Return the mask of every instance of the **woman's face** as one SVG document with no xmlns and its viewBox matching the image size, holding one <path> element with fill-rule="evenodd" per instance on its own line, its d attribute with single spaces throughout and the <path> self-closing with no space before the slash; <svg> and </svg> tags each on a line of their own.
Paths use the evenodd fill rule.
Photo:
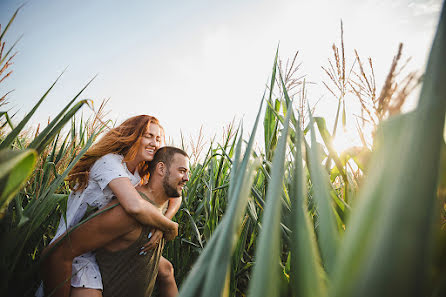
<svg viewBox="0 0 446 297">
<path fill-rule="evenodd" d="M 141 161 L 149 161 L 153 160 L 155 152 L 158 150 L 161 144 L 161 130 L 159 125 L 151 123 L 146 131 L 141 138 L 140 144 L 136 158 Z"/>
</svg>

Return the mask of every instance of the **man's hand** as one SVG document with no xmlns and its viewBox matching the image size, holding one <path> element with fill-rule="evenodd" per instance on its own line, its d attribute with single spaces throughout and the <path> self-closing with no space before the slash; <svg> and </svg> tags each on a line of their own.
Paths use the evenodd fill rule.
<svg viewBox="0 0 446 297">
<path fill-rule="evenodd" d="M 174 222 L 170 222 L 173 224 L 171 229 L 167 230 L 164 233 L 164 238 L 169 241 L 174 239 L 178 234 L 178 223 Z"/>
<path fill-rule="evenodd" d="M 157 229 L 153 229 L 149 234 L 149 241 L 143 246 L 141 250 L 142 252 L 146 252 L 151 249 L 154 249 L 162 238 L 163 236 L 163 232 Z"/>
</svg>

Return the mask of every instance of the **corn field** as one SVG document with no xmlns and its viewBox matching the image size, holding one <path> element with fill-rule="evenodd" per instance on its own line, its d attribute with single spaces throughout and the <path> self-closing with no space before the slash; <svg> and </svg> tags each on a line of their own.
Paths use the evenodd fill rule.
<svg viewBox="0 0 446 297">
<path fill-rule="evenodd" d="M 191 167 L 190 179 L 183 191 L 183 203 L 175 218 L 179 225 L 179 236 L 165 247 L 164 253 L 174 266 L 181 297 L 198 296 L 301 296 L 305 297 L 392 296 L 446 296 L 446 146 L 444 138 L 446 103 L 446 14 L 444 4 L 424 76 L 412 72 L 398 81 L 402 44 L 398 49 L 383 87 L 378 91 L 375 84 L 372 59 L 365 65 L 355 50 L 355 76 L 351 77 L 346 67 L 343 38 L 340 47 L 333 45 L 333 59 L 323 68 L 329 80 L 323 84 L 338 103 L 334 126 L 330 130 L 324 118 L 315 116 L 306 99 L 305 80 L 296 77 L 295 58 L 283 68 L 277 49 L 269 83 L 260 102 L 254 127 L 248 133 L 234 124 L 229 126 L 222 141 L 211 143 L 204 157 L 194 161 Z M 39 283 L 39 255 L 55 233 L 60 216 L 65 213 L 69 190 L 64 180 L 70 170 L 108 124 L 98 115 L 93 119 L 76 121 L 73 115 L 89 102 L 79 98 L 89 82 L 46 127 L 32 136 L 22 134 L 30 118 L 57 82 L 57 79 L 29 113 L 15 126 L 8 112 L 0 112 L 0 230 L 1 296 L 32 296 Z M 337 129 L 346 122 L 346 96 L 348 92 L 354 94 L 361 104 L 362 119 L 373 124 L 373 143 L 341 153 L 334 151 L 333 142 Z M 410 92 L 422 83 L 417 109 L 401 114 L 401 107 Z M 14 45 L 0 60 L 0 68 L 6 69 L 12 58 Z M 259 149 L 256 136 L 262 128 L 264 137 Z M 0 35 L 1 48 L 4 34 L 16 16 L 17 12 Z M 4 107 L 5 94 L 0 100 L 0 107 Z M 72 127 L 66 132 L 61 132 L 65 125 Z"/>
</svg>

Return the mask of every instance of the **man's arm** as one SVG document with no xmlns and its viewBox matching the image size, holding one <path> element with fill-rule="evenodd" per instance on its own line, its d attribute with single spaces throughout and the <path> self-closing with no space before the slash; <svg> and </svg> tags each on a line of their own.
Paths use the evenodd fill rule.
<svg viewBox="0 0 446 297">
<path fill-rule="evenodd" d="M 122 206 L 119 205 L 91 219 L 74 230 L 68 236 L 68 238 L 64 238 L 64 233 L 60 238 L 45 249 L 42 254 L 43 259 L 42 271 L 45 291 L 47 295 L 54 291 L 54 297 L 69 297 L 71 285 L 70 279 L 72 274 L 72 262 L 75 257 L 104 246 L 115 239 L 131 231 L 140 224 L 124 210 Z M 117 203 L 114 199 L 107 207 Z M 52 247 L 60 241 L 60 243 L 51 251 Z"/>
<path fill-rule="evenodd" d="M 158 209 L 152 204 L 141 197 L 131 183 L 129 179 L 124 177 L 122 178 L 116 178 L 109 183 L 109 186 L 118 199 L 125 211 L 133 217 L 139 222 L 144 225 L 149 225 L 154 227 L 163 231 L 167 240 L 173 240 L 178 234 L 178 224 L 172 221 L 168 218 L 160 213 Z"/>
</svg>

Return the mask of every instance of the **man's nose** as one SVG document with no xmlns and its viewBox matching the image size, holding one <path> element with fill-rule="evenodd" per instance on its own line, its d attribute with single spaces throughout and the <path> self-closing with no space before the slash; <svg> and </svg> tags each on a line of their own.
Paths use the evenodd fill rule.
<svg viewBox="0 0 446 297">
<path fill-rule="evenodd" d="M 189 182 L 189 173 L 185 173 L 183 177 L 183 180 L 187 182 L 188 180 Z"/>
</svg>

